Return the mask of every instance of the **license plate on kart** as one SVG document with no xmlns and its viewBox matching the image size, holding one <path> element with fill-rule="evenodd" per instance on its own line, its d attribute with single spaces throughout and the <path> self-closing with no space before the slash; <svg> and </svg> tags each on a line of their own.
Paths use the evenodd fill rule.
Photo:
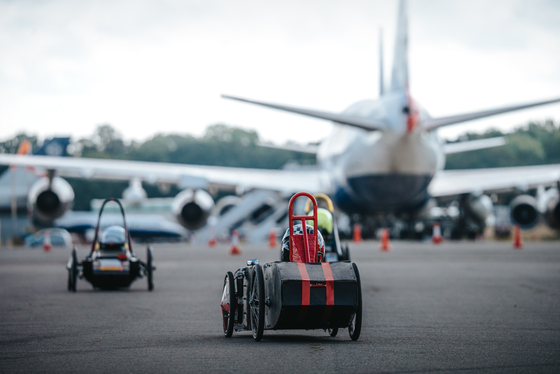
<svg viewBox="0 0 560 374">
<path fill-rule="evenodd" d="M 105 260 L 100 260 L 99 263 L 99 270 L 102 271 L 121 271 L 124 269 L 120 260 L 107 259 Z"/>
</svg>

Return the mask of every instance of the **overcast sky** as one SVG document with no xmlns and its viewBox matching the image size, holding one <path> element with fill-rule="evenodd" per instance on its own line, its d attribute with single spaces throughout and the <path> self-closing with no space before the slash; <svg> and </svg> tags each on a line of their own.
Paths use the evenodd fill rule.
<svg viewBox="0 0 560 374">
<path fill-rule="evenodd" d="M 156 1 L 134 0 L 87 1 L 62 0 L 12 1 L 0 0 L 0 141 L 23 131 L 41 136 L 68 135 L 78 138 L 90 135 L 98 124 L 110 123 L 127 139 L 143 140 L 157 133 L 185 133 L 200 135 L 209 124 L 222 123 L 256 130 L 262 138 L 280 143 L 290 140 L 305 142 L 322 140 L 331 129 L 331 123 L 221 99 L 220 94 L 225 93 L 255 99 L 338 112 L 359 100 L 376 98 L 378 94 L 378 31 L 383 27 L 385 50 L 386 83 L 389 79 L 398 0 L 275 0 L 160 0 Z M 560 0 L 410 0 L 409 5 L 409 51 L 411 90 L 414 97 L 435 117 L 560 96 Z M 452 138 L 467 130 L 480 132 L 490 127 L 509 129 L 533 120 L 560 119 L 560 105 L 556 104 L 447 128 L 439 132 L 442 137 Z"/>
</svg>

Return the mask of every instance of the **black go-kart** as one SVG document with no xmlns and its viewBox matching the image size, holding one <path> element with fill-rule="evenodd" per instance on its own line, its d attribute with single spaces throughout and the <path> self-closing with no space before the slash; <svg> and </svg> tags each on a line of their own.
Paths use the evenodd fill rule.
<svg viewBox="0 0 560 374">
<path fill-rule="evenodd" d="M 146 263 L 137 258 L 132 248 L 130 234 L 127 228 L 124 208 L 118 199 L 110 198 L 104 201 L 100 209 L 90 254 L 82 261 L 78 263 L 76 248 L 73 249 L 67 264 L 68 276 L 68 291 L 76 292 L 77 278 L 86 279 L 94 288 L 107 289 L 128 288 L 132 282 L 138 278 L 146 277 L 149 291 L 153 291 L 153 273 L 156 269 L 153 263 L 153 255 L 151 246 L 147 246 Z M 103 209 L 108 202 L 114 202 L 118 204 L 123 218 L 123 226 L 109 226 L 100 235 L 99 230 Z"/>
<path fill-rule="evenodd" d="M 339 328 L 348 328 L 351 340 L 357 340 L 361 334 L 362 312 L 362 299 L 360 277 L 357 265 L 348 261 L 336 262 L 323 262 L 324 257 L 315 231 L 308 233 L 304 229 L 302 234 L 294 234 L 294 220 L 302 222 L 302 228 L 306 221 L 312 221 L 317 228 L 317 204 L 315 198 L 307 193 L 301 192 L 293 196 L 289 204 L 290 246 L 289 261 L 277 261 L 260 265 L 257 260 L 249 260 L 246 267 L 238 269 L 235 273 L 229 272 L 225 275 L 221 304 L 224 336 L 231 337 L 234 331 L 252 330 L 253 337 L 257 342 L 262 339 L 264 330 L 299 329 L 324 329 L 333 337 L 337 335 Z M 312 216 L 293 216 L 293 203 L 298 196 L 307 196 L 314 204 Z"/>
</svg>

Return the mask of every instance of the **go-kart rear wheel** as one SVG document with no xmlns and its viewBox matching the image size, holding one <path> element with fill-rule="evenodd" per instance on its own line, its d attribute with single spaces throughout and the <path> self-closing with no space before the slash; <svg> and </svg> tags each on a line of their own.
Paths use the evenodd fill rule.
<svg viewBox="0 0 560 374">
<path fill-rule="evenodd" d="M 264 310 L 265 306 L 264 283 L 262 268 L 259 264 L 256 264 L 253 280 L 250 303 L 251 323 L 254 341 L 259 341 L 262 339 L 264 328 Z"/>
<path fill-rule="evenodd" d="M 348 244 L 346 244 L 345 249 L 345 260 L 349 261 L 351 260 L 350 251 Z"/>
<path fill-rule="evenodd" d="M 353 268 L 355 272 L 357 279 L 357 309 L 355 314 L 352 318 L 350 325 L 348 328 L 349 334 L 352 340 L 354 341 L 358 340 L 361 332 L 362 318 L 362 299 L 361 284 L 359 272 L 356 264 L 352 263 Z"/>
<path fill-rule="evenodd" d="M 349 248 L 347 244 L 345 246 L 341 246 L 342 251 L 342 255 L 339 257 L 339 261 L 349 261 L 350 259 L 350 257 Z"/>
<path fill-rule="evenodd" d="M 225 277 L 224 282 L 222 299 L 221 303 L 223 322 L 224 333 L 225 337 L 231 337 L 233 333 L 234 326 L 235 320 L 236 300 L 235 293 L 234 278 L 232 272 L 228 272 Z"/>
<path fill-rule="evenodd" d="M 149 245 L 147 248 L 147 259 L 146 268 L 147 278 L 148 290 L 151 291 L 154 289 L 153 280 L 153 258 L 152 249 Z"/>
<path fill-rule="evenodd" d="M 68 274 L 67 287 L 68 291 L 72 291 L 73 285 L 72 279 L 73 281 L 72 273 L 73 263 L 73 259 L 72 255 L 71 255 L 68 261 L 67 268 Z"/>
<path fill-rule="evenodd" d="M 67 287 L 68 291 L 72 291 L 73 287 L 72 269 L 72 258 L 70 258 L 70 268 L 66 270 L 68 270 L 68 276 Z"/>
<path fill-rule="evenodd" d="M 334 328 L 330 328 L 329 327 L 328 332 L 331 337 L 336 337 L 338 333 L 338 328 L 336 327 Z"/>
<path fill-rule="evenodd" d="M 71 253 L 70 265 L 68 271 L 68 290 L 74 292 L 76 292 L 76 287 L 78 271 L 78 268 L 77 253 L 75 248 L 74 247 Z"/>
</svg>

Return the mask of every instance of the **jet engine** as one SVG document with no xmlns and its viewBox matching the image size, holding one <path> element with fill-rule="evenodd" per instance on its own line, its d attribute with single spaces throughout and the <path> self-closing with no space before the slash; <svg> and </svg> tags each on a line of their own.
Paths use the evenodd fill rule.
<svg viewBox="0 0 560 374">
<path fill-rule="evenodd" d="M 513 200 L 510 204 L 510 215 L 511 221 L 515 224 L 519 224 L 521 228 L 525 229 L 529 229 L 537 225 L 538 221 L 539 223 L 540 214 L 537 201 L 533 196 L 529 195 L 520 195 Z"/>
<path fill-rule="evenodd" d="M 174 199 L 172 205 L 172 210 L 178 222 L 186 228 L 190 230 L 195 230 L 200 228 L 205 225 L 208 218 L 214 206 L 214 202 L 211 196 L 204 190 L 196 190 L 188 189 L 179 193 Z"/>
<path fill-rule="evenodd" d="M 474 218 L 482 227 L 485 227 L 487 218 L 493 214 L 493 206 L 492 199 L 488 195 L 484 195 L 476 196 L 471 195 L 467 200 L 466 207 L 470 217 Z"/>
<path fill-rule="evenodd" d="M 217 202 L 214 211 L 215 209 L 215 215 L 219 217 L 223 216 L 225 214 L 231 209 L 237 206 L 241 200 L 238 196 L 230 195 L 229 195 L 222 198 Z"/>
<path fill-rule="evenodd" d="M 538 201 L 540 210 L 543 214 L 546 222 L 548 226 L 554 229 L 560 229 L 560 191 L 556 188 L 551 188 L 539 195 L 538 193 Z"/>
<path fill-rule="evenodd" d="M 129 205 L 134 206 L 138 206 L 147 198 L 147 194 L 142 185 L 141 181 L 137 179 L 133 179 L 129 182 L 129 186 L 124 190 L 122 196 L 124 201 L 126 201 Z"/>
<path fill-rule="evenodd" d="M 59 177 L 43 177 L 33 184 L 29 192 L 28 197 L 28 201 L 33 210 L 34 216 L 45 223 L 49 223 L 63 215 L 67 210 L 71 208 L 74 200 L 74 191 L 67 181 Z"/>
</svg>

